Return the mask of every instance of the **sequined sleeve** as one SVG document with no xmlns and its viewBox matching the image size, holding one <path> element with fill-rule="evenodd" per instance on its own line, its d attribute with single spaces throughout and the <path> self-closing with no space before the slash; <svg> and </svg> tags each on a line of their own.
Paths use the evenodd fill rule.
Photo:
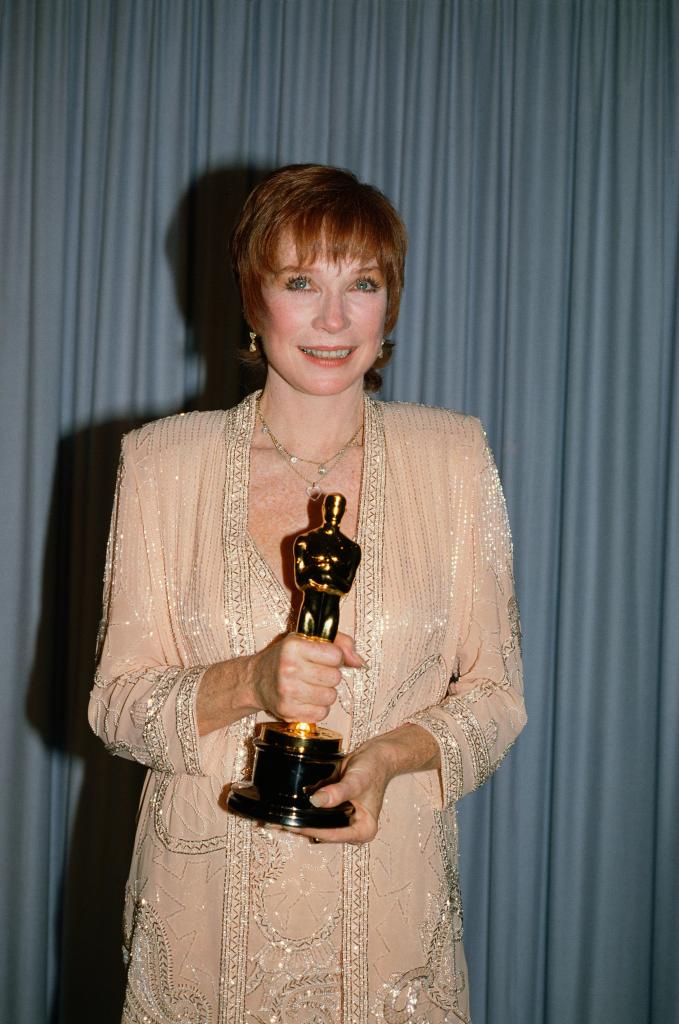
<svg viewBox="0 0 679 1024">
<path fill-rule="evenodd" d="M 201 666 L 184 666 L 172 644 L 163 639 L 168 636 L 167 613 L 157 582 L 160 571 L 156 565 L 160 555 L 145 528 L 134 464 L 129 452 L 129 436 L 123 442 L 107 551 L 104 587 L 104 610 L 97 643 L 98 664 L 89 705 L 89 724 L 111 752 L 139 762 L 161 772 L 199 774 L 201 770 L 195 708 L 197 690 L 205 669 Z"/>
<path fill-rule="evenodd" d="M 477 468 L 474 479 L 474 489 L 470 578 L 467 615 L 457 653 L 457 661 L 448 694 L 441 703 L 416 713 L 409 720 L 427 729 L 438 742 L 441 758 L 441 781 L 444 806 L 477 788 L 489 778 L 510 748 L 526 722 L 523 692 L 520 625 L 513 578 L 511 538 L 504 496 L 494 460 L 482 430 L 478 423 Z"/>
</svg>

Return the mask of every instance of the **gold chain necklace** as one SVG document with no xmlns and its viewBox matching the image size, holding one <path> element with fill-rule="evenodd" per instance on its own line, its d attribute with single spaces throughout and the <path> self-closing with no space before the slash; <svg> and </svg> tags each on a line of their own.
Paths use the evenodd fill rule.
<svg viewBox="0 0 679 1024">
<path fill-rule="evenodd" d="M 323 492 L 318 485 L 337 465 L 349 449 L 357 445 L 357 440 L 363 427 L 362 422 L 353 435 L 340 449 L 327 459 L 319 463 L 294 455 L 279 441 L 262 415 L 258 400 L 256 406 L 257 415 L 262 425 L 262 432 L 268 435 L 279 455 L 287 461 L 293 471 L 307 484 L 306 493 L 313 501 L 318 500 Z M 300 462 L 316 466 L 316 478 L 309 479 L 298 467 Z"/>
</svg>

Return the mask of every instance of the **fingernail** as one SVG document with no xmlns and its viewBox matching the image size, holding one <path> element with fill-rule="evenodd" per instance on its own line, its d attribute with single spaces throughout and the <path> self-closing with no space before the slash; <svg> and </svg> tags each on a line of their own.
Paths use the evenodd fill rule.
<svg viewBox="0 0 679 1024">
<path fill-rule="evenodd" d="M 322 792 L 320 792 L 310 796 L 309 799 L 311 804 L 316 807 L 323 807 L 327 805 L 329 801 L 328 795 Z"/>
</svg>

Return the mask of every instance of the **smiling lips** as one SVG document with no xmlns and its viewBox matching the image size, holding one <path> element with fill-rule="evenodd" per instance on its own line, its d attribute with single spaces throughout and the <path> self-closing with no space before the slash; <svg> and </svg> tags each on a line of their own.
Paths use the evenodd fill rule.
<svg viewBox="0 0 679 1024">
<path fill-rule="evenodd" d="M 326 349 L 306 347 L 300 347 L 302 352 L 306 355 L 316 359 L 327 361 L 341 361 L 351 354 L 353 350 L 352 348 L 344 348 Z"/>
</svg>

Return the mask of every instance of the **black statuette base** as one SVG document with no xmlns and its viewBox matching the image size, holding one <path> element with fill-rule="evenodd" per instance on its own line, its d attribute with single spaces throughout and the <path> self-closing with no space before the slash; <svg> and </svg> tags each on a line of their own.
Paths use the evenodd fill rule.
<svg viewBox="0 0 679 1024">
<path fill-rule="evenodd" d="M 308 828 L 338 828 L 347 826 L 353 809 L 352 805 L 347 802 L 333 808 L 316 808 L 307 801 L 307 805 L 293 804 L 278 804 L 269 800 L 264 801 L 257 787 L 253 785 L 233 786 L 228 799 L 228 806 L 232 810 L 263 822 L 291 827 Z"/>
<path fill-rule="evenodd" d="M 338 778 L 342 757 L 339 747 L 340 737 L 328 730 L 320 730 L 317 736 L 301 737 L 293 735 L 285 725 L 267 722 L 259 739 L 255 740 L 256 750 L 252 781 L 233 786 L 228 797 L 228 805 L 231 810 L 261 821 L 290 827 L 311 828 L 335 828 L 348 826 L 353 807 L 348 801 L 334 808 L 315 808 L 308 798 L 314 791 Z"/>
</svg>

